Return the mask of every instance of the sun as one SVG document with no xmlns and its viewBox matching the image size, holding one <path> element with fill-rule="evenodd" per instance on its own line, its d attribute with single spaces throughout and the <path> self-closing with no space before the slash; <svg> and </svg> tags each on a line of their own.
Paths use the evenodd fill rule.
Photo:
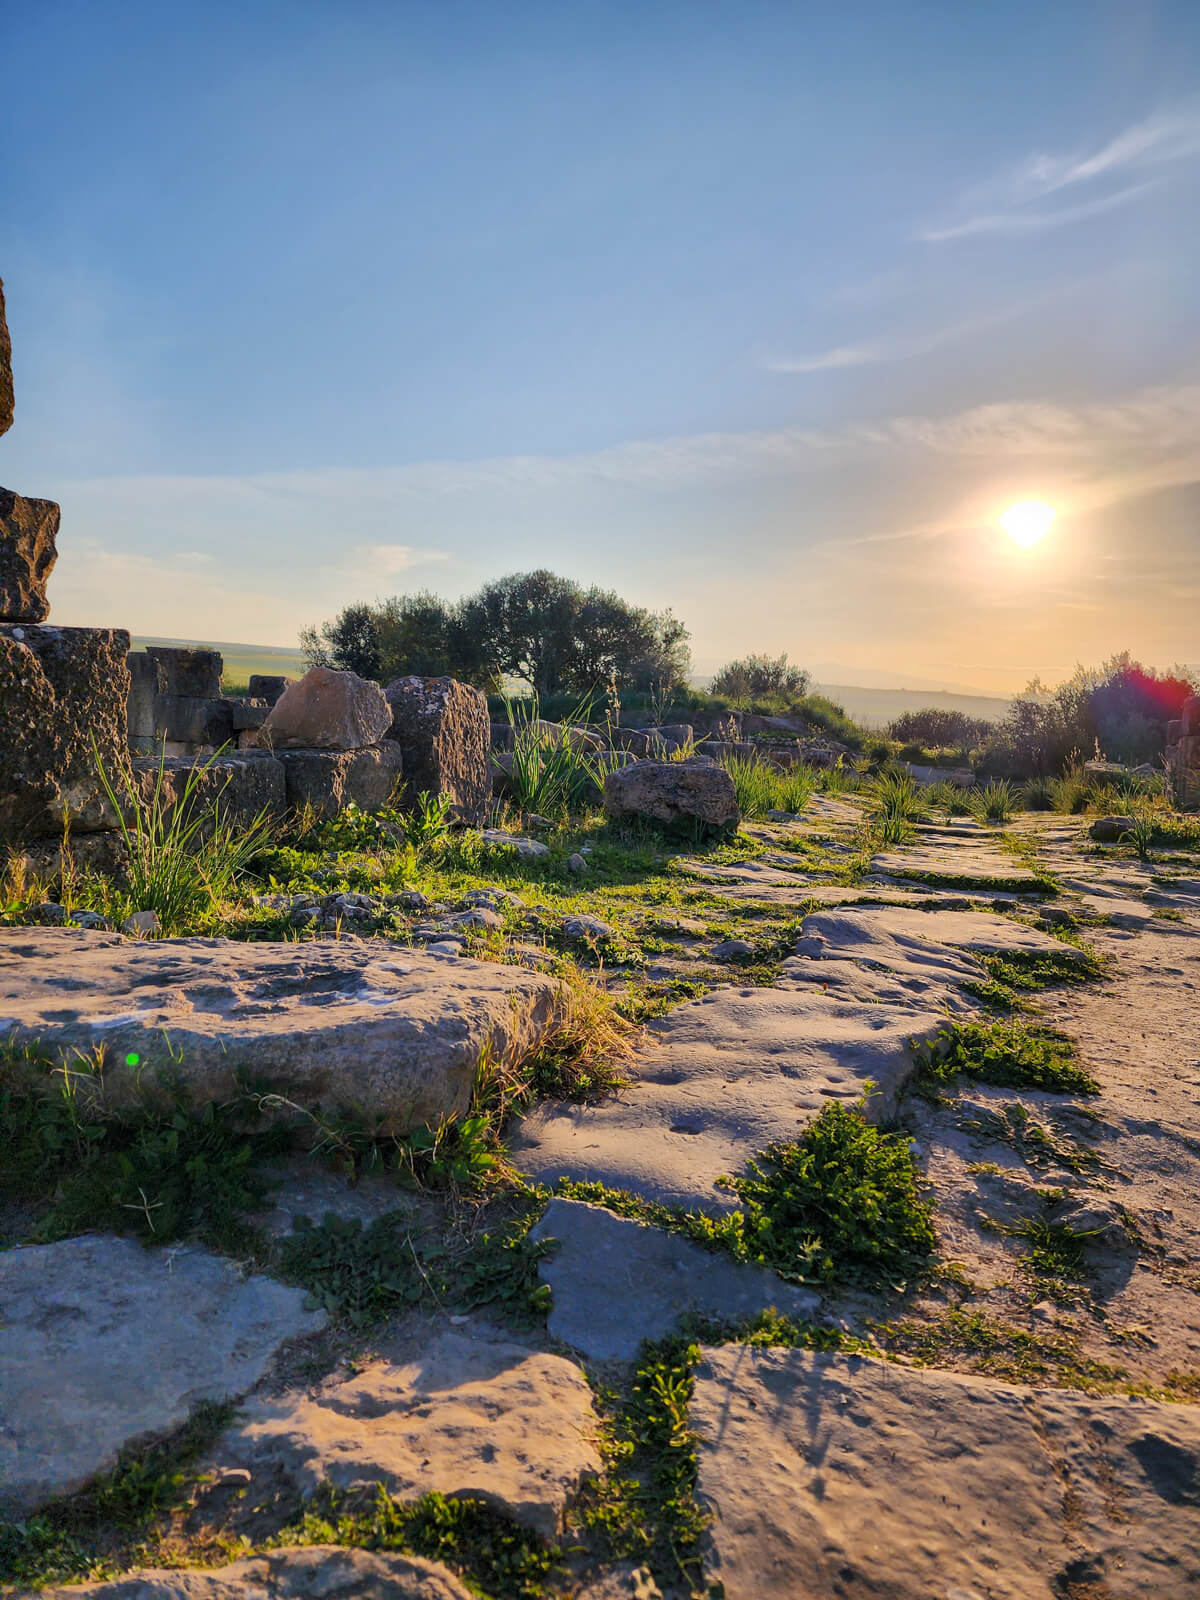
<svg viewBox="0 0 1200 1600">
<path fill-rule="evenodd" d="M 1024 549 L 1031 549 L 1043 539 L 1057 516 L 1056 508 L 1046 503 L 1035 499 L 1016 503 L 1007 508 L 999 519 L 1000 524 L 1016 544 Z"/>
</svg>

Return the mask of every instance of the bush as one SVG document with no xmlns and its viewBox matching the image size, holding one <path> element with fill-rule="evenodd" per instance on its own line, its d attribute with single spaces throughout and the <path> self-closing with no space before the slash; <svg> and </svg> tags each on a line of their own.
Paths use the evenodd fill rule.
<svg viewBox="0 0 1200 1600">
<path fill-rule="evenodd" d="M 905 745 L 913 745 L 925 750 L 955 748 L 970 749 L 980 744 L 992 730 L 993 724 L 986 720 L 971 717 L 961 711 L 930 707 L 906 712 L 892 722 L 889 731 L 892 738 Z"/>
<path fill-rule="evenodd" d="M 755 654 L 730 662 L 713 677 L 710 688 L 713 695 L 725 697 L 742 707 L 758 697 L 778 695 L 790 699 L 806 696 L 810 682 L 808 671 L 788 663 L 787 653 L 777 657 Z"/>
<path fill-rule="evenodd" d="M 835 1102 L 825 1107 L 796 1143 L 771 1146 L 760 1162 L 750 1162 L 748 1175 L 729 1183 L 745 1204 L 744 1237 L 749 1253 L 789 1277 L 825 1283 L 839 1281 L 896 1282 L 922 1267 L 935 1247 L 930 1205 L 920 1196 L 917 1173 L 907 1135 L 882 1133 L 857 1112 Z"/>
</svg>

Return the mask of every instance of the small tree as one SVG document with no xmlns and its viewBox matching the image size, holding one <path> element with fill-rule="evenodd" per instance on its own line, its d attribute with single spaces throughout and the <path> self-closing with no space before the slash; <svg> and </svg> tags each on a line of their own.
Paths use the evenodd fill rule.
<svg viewBox="0 0 1200 1600">
<path fill-rule="evenodd" d="M 803 697 L 808 692 L 810 677 L 806 670 L 790 664 L 786 652 L 776 657 L 756 653 L 730 662 L 715 675 L 711 684 L 711 693 L 729 699 L 738 705 L 745 705 L 758 698 L 772 696 L 790 699 Z"/>
<path fill-rule="evenodd" d="M 316 627 L 305 628 L 300 635 L 301 647 L 309 666 L 322 666 L 355 673 L 366 680 L 378 678 L 380 671 L 380 640 L 378 620 L 373 608 L 365 604 L 347 606 L 335 619 Z"/>
</svg>

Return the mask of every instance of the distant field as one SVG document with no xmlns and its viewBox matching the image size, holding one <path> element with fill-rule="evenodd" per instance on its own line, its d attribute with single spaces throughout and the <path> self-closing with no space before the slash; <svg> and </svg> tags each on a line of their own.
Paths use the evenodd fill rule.
<svg viewBox="0 0 1200 1600">
<path fill-rule="evenodd" d="M 302 676 L 305 669 L 299 648 L 292 649 L 215 641 L 204 641 L 134 636 L 131 648 L 142 649 L 149 644 L 220 650 L 223 658 L 223 683 L 226 689 L 245 687 L 251 674 L 284 675 L 295 678 Z"/>
<path fill-rule="evenodd" d="M 1005 698 L 963 695 L 945 692 L 899 689 L 876 689 L 836 684 L 816 684 L 814 690 L 840 703 L 851 718 L 873 728 L 881 728 L 906 711 L 935 707 L 942 710 L 962 712 L 972 717 L 993 721 L 1002 720 L 1012 702 Z"/>
</svg>

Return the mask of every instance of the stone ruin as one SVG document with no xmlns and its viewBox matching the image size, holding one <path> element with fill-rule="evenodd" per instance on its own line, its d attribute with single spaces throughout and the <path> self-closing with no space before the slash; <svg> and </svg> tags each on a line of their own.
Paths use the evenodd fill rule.
<svg viewBox="0 0 1200 1600">
<path fill-rule="evenodd" d="M 1175 801 L 1181 810 L 1200 809 L 1200 695 L 1186 702 L 1182 710 L 1181 719 L 1168 723 L 1165 761 L 1170 775 Z"/>
<path fill-rule="evenodd" d="M 65 830 L 75 864 L 106 869 L 119 861 L 125 796 L 146 798 L 159 786 L 169 807 L 192 781 L 194 802 L 242 824 L 264 812 L 280 817 L 307 808 L 327 818 L 351 803 L 375 811 L 399 796 L 402 771 L 410 772 L 409 791 L 447 794 L 463 822 L 482 822 L 490 797 L 487 706 L 483 693 L 451 680 L 400 679 L 385 691 L 352 675 L 315 667 L 300 681 L 256 675 L 245 700 L 221 695 L 222 660 L 219 651 L 152 646 L 131 654 L 129 632 L 119 628 L 70 628 L 48 625 L 47 581 L 55 564 L 60 507 L 0 488 L 0 856 L 13 852 L 33 871 L 52 875 L 59 870 Z M 0 434 L 13 420 L 11 349 L 0 282 Z"/>
</svg>

